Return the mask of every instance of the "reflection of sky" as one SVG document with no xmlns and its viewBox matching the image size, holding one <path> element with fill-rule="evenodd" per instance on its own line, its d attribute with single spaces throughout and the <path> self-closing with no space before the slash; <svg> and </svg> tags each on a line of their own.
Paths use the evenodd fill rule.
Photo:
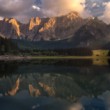
<svg viewBox="0 0 110 110">
<path fill-rule="evenodd" d="M 17 95 L 12 98 L 10 97 L 0 97 L 0 106 L 1 110 L 9 110 L 7 109 L 16 110 L 43 110 L 47 109 L 46 110 L 50 109 L 48 110 L 110 110 L 110 91 L 108 91 L 104 93 L 97 98 L 92 98 L 84 97 L 84 95 L 81 99 L 80 97 L 80 101 L 76 103 L 72 103 L 62 99 L 58 99 L 53 97 L 39 97 L 35 98 L 30 96 L 28 91 L 24 90 L 26 91 L 22 91 L 18 93 L 17 94 Z"/>
<path fill-rule="evenodd" d="M 106 92 L 99 96 L 99 99 L 101 99 L 105 102 L 107 109 L 108 110 L 110 110 L 110 91 L 106 91 Z"/>
</svg>

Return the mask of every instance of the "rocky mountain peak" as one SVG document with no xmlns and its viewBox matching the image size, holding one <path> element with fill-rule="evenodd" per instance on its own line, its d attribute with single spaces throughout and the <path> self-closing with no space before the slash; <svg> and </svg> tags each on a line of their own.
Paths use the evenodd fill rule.
<svg viewBox="0 0 110 110">
<path fill-rule="evenodd" d="M 23 24 L 16 21 L 18 20 L 11 18 L 12 19 L 5 18 L 4 20 L 0 21 L 0 34 L 1 34 L 7 37 L 5 38 L 14 39 L 18 39 L 18 36 L 20 36 L 19 38 L 24 40 L 37 41 L 51 41 L 64 42 L 64 44 L 62 44 L 62 47 L 66 47 L 66 45 L 67 43 L 68 47 L 74 46 L 75 47 L 88 47 L 92 48 L 96 47 L 98 48 L 101 46 L 107 44 L 105 43 L 109 44 L 110 40 L 110 25 L 108 25 L 102 21 L 95 17 L 90 17 L 85 19 L 81 18 L 79 14 L 78 13 L 73 11 L 73 12 L 70 13 L 62 16 L 57 17 L 45 18 L 41 18 L 37 17 L 35 18 L 31 18 L 29 23 L 27 24 Z M 56 47 L 58 45 L 54 44 L 56 45 L 52 47 Z M 22 47 L 26 47 L 27 49 L 27 46 L 22 46 Z M 50 48 L 49 46 L 46 47 Z M 35 46 L 31 47 L 34 48 L 34 47 Z M 60 47 L 59 45 L 58 49 Z M 1 37 L 4 38 L 6 37 Z M 19 45 L 21 46 L 21 44 Z M 31 46 L 30 44 L 29 46 Z M 65 43 L 66 41 L 66 44 Z M 72 44 L 69 44 L 70 43 Z"/>
<path fill-rule="evenodd" d="M 33 16 L 30 20 L 29 25 L 29 30 L 32 30 L 35 26 L 39 26 L 41 23 L 41 19 L 39 17 L 33 18 Z"/>
<path fill-rule="evenodd" d="M 50 18 L 39 31 L 39 32 L 43 32 L 52 28 L 53 28 L 53 27 L 56 23 L 56 18 Z"/>
<path fill-rule="evenodd" d="M 73 11 L 71 12 L 68 14 L 67 13 L 67 18 L 71 20 L 73 20 L 80 17 L 80 16 L 77 12 Z"/>
<path fill-rule="evenodd" d="M 12 18 L 9 20 L 8 21 L 11 25 L 12 23 L 12 25 L 16 32 L 19 37 L 20 35 L 20 27 L 16 19 Z M 5 20 L 7 21 L 7 19 Z"/>
</svg>

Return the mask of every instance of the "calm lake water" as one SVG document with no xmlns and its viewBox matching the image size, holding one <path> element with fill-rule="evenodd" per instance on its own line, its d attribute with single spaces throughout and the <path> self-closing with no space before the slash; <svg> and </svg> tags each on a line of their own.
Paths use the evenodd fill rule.
<svg viewBox="0 0 110 110">
<path fill-rule="evenodd" d="M 2 61 L 0 63 L 0 110 L 110 110 L 110 61 L 107 59 L 95 59 L 93 60 L 48 60 L 26 61 L 18 61 L 20 62 L 14 61 L 15 62 L 8 61 L 10 62 Z"/>
</svg>

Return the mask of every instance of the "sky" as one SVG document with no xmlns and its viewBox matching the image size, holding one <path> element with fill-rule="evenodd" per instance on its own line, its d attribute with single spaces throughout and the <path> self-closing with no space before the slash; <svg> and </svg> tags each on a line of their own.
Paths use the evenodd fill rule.
<svg viewBox="0 0 110 110">
<path fill-rule="evenodd" d="M 100 19 L 107 23 L 110 23 L 110 0 L 0 0 L 0 19 L 4 18 L 5 17 L 13 18 L 13 17 L 17 19 L 22 22 L 28 22 L 28 20 L 32 17 L 37 17 L 35 16 L 44 17 L 58 16 L 66 14 L 72 11 L 77 11 L 80 15 L 81 16 L 85 18 L 86 17 L 92 16 L 96 16 Z"/>
</svg>

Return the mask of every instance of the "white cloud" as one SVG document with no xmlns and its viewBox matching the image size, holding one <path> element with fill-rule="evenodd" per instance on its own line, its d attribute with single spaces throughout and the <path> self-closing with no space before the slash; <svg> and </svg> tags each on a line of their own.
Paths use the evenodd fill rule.
<svg viewBox="0 0 110 110">
<path fill-rule="evenodd" d="M 97 5 L 97 3 L 93 3 L 92 6 L 92 7 L 96 7 Z"/>
<path fill-rule="evenodd" d="M 82 17 L 83 16 L 88 16 L 88 11 L 85 10 L 85 4 L 86 0 L 41 0 L 41 4 L 35 4 L 35 0 L 0 0 L 0 16 L 7 17 L 14 17 L 20 20 L 25 21 L 26 18 L 30 19 L 30 17 L 40 16 L 41 17 L 47 16 L 48 17 L 53 16 L 57 16 L 68 13 L 68 12 L 72 11 L 76 11 L 80 13 Z"/>
<path fill-rule="evenodd" d="M 110 23 L 110 2 L 106 2 L 105 4 L 104 2 L 105 8 L 105 10 L 102 16 L 99 17 L 99 19 L 100 19 L 107 23 Z"/>
<path fill-rule="evenodd" d="M 32 8 L 38 11 L 40 11 L 40 7 L 36 6 L 38 5 L 33 5 Z"/>
<path fill-rule="evenodd" d="M 92 5 L 92 8 L 98 7 L 97 8 L 101 6 L 97 3 L 95 1 Z"/>
<path fill-rule="evenodd" d="M 7 17 L 14 17 L 20 20 L 23 20 L 23 18 L 25 22 L 25 19 L 29 18 L 35 15 L 36 15 L 36 10 L 35 12 L 32 8 L 32 5 L 34 5 L 34 0 L 0 0 L 0 16 Z"/>
<path fill-rule="evenodd" d="M 104 20 L 105 22 L 110 23 L 110 2 L 106 2 L 109 0 L 41 0 L 41 4 L 37 3 L 35 5 L 35 1 L 37 0 L 0 0 L 0 16 L 7 17 L 14 17 L 18 19 L 19 20 L 27 22 L 27 20 L 31 18 L 32 17 L 34 17 L 38 16 L 43 17 L 57 16 L 65 14 L 71 11 L 76 11 L 83 17 L 87 17 L 91 15 L 92 14 L 96 16 L 98 15 L 100 19 Z M 91 4 L 89 5 L 88 6 L 90 7 L 101 6 L 98 8 L 92 8 L 90 11 L 90 8 L 88 8 L 87 9 L 87 4 Z M 103 16 L 100 16 L 103 12 L 103 7 L 105 7 L 105 10 Z M 100 5 L 100 1 L 101 3 L 103 5 Z"/>
<path fill-rule="evenodd" d="M 83 16 L 84 13 L 84 16 L 89 14 L 88 13 L 85 9 L 85 6 L 86 0 L 55 0 L 57 1 L 51 0 L 52 1 L 48 0 L 42 0 L 42 9 L 43 7 L 42 11 L 44 15 L 45 14 L 47 16 L 57 16 L 68 13 L 68 12 L 72 11 L 76 11 L 78 12 Z"/>
<path fill-rule="evenodd" d="M 3 17 L 0 16 L 0 20 L 3 20 Z"/>
</svg>

